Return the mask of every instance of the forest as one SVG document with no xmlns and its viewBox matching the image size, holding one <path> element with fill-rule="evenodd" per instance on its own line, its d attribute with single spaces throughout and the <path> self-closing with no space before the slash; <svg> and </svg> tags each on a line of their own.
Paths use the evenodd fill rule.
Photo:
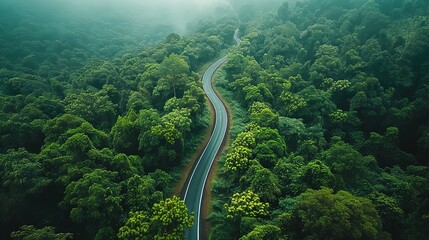
<svg viewBox="0 0 429 240">
<path fill-rule="evenodd" d="M 63 10 L 61 3 L 45 0 L 29 4 L 18 1 L 4 0 L 0 5 L 0 239 L 26 240 L 109 239 L 184 239 L 184 229 L 192 227 L 193 219 L 182 200 L 172 194 L 190 157 L 195 152 L 210 124 L 210 112 L 201 83 L 201 73 L 208 64 L 228 53 L 228 59 L 215 80 L 216 86 L 225 97 L 232 119 L 229 143 L 219 159 L 216 177 L 212 184 L 209 221 L 209 239 L 309 239 L 425 239 L 429 234 L 429 87 L 429 6 L 425 0 L 370 0 L 232 1 L 227 5 L 221 2 L 212 14 L 217 16 L 179 26 L 149 20 L 150 14 L 115 12 L 107 6 L 94 10 L 87 4 L 83 13 Z M 238 26 L 242 43 L 235 47 L 232 37 Z"/>
<path fill-rule="evenodd" d="M 132 219 L 138 219 L 148 226 L 145 233 L 149 239 L 179 239 L 184 235 L 183 230 L 192 218 L 181 199 L 172 196 L 173 189 L 180 176 L 183 163 L 194 151 L 208 125 L 209 117 L 204 93 L 200 85 L 199 69 L 230 44 L 236 25 L 229 17 L 215 19 L 203 23 L 190 34 L 180 36 L 167 26 L 153 26 L 149 28 L 119 14 L 96 12 L 92 15 L 79 13 L 80 18 L 76 18 L 76 13 L 64 11 L 46 13 L 45 9 L 60 7 L 59 3 L 40 1 L 40 5 L 4 2 L 0 8 L 0 83 L 0 239 L 130 239 Z M 164 218 L 167 213 L 181 214 L 179 220 L 176 214 L 169 221 Z"/>
<path fill-rule="evenodd" d="M 210 239 L 426 239 L 429 234 L 429 167 L 429 5 L 424 1 L 380 0 L 308 0 L 289 5 L 286 1 L 275 12 L 242 23 L 239 30 L 243 33 L 241 46 L 235 49 L 223 69 L 223 77 L 217 80 L 217 86 L 231 93 L 233 124 L 231 145 L 223 158 L 213 188 Z M 234 118 L 243 120 L 234 126 Z"/>
</svg>

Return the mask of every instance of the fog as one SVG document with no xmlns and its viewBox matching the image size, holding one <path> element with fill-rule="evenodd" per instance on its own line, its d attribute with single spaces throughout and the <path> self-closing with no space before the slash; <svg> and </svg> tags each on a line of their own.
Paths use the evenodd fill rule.
<svg viewBox="0 0 429 240">
<path fill-rule="evenodd" d="M 174 31 L 181 34 L 188 32 L 188 26 L 191 24 L 201 20 L 211 20 L 222 17 L 226 15 L 236 19 L 238 21 L 237 13 L 242 6 L 250 6 L 260 11 L 264 10 L 273 9 L 281 5 L 284 0 L 180 0 L 29 0 L 1 0 L 0 3 L 19 11 L 23 9 L 33 11 L 38 11 L 46 15 L 55 14 L 55 16 L 68 17 L 84 17 L 99 14 L 107 14 L 113 16 L 125 17 L 133 19 L 137 23 L 141 23 L 145 25 L 166 25 L 171 26 Z"/>
</svg>

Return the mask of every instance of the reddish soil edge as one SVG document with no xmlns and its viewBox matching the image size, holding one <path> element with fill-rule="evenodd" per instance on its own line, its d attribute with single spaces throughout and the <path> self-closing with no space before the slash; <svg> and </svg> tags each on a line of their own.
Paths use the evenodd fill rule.
<svg viewBox="0 0 429 240">
<path fill-rule="evenodd" d="M 213 180 L 217 177 L 217 172 L 219 167 L 218 164 L 218 160 L 220 156 L 229 144 L 230 140 L 230 129 L 232 125 L 232 116 L 230 107 L 227 103 L 219 93 L 214 85 L 214 81 L 216 78 L 216 74 L 214 74 L 212 82 L 212 86 L 216 94 L 220 99 L 226 108 L 228 117 L 228 122 L 227 131 L 221 147 L 216 157 L 210 170 L 204 191 L 203 195 L 202 204 L 202 239 L 209 239 L 209 233 L 211 229 L 210 223 L 208 220 L 208 216 L 211 211 L 211 204 L 210 204 L 212 197 L 211 191 L 212 185 Z M 212 114 L 214 116 L 213 111 Z"/>
<path fill-rule="evenodd" d="M 209 107 L 210 117 L 210 123 L 204 134 L 204 139 L 200 144 L 198 148 L 192 156 L 189 162 L 183 170 L 182 173 L 181 177 L 182 176 L 180 180 L 176 185 L 173 192 L 173 195 L 181 197 L 181 192 L 185 184 L 189 174 L 190 174 L 196 162 L 202 154 L 208 142 L 209 141 L 214 128 L 215 118 L 214 110 L 212 105 L 210 101 L 206 98 L 206 103 Z"/>
</svg>

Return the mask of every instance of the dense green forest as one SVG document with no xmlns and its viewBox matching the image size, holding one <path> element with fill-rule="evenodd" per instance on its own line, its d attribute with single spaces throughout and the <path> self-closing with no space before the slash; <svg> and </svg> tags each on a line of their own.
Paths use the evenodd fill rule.
<svg viewBox="0 0 429 240">
<path fill-rule="evenodd" d="M 429 234 L 429 85 L 429 6 L 425 0 L 308 0 L 284 2 L 280 0 L 260 1 L 199 1 L 220 3 L 205 21 L 191 21 L 193 16 L 180 16 L 164 10 L 154 14 L 134 6 L 138 1 L 126 0 L 128 6 L 108 1 L 63 1 L 41 0 L 31 2 L 4 0 L 0 2 L 0 239 L 28 240 L 39 239 L 183 239 L 185 229 L 192 225 L 193 217 L 179 198 L 172 195 L 172 189 L 179 180 L 183 166 L 196 149 L 209 123 L 209 112 L 199 76 L 204 66 L 229 51 L 229 58 L 216 82 L 221 92 L 227 93 L 233 116 L 231 143 L 219 161 L 220 165 L 212 190 L 209 239 L 425 239 Z M 232 35 L 239 24 L 242 42 L 239 47 L 234 46 Z M 160 7 L 168 1 L 159 0 Z"/>
<path fill-rule="evenodd" d="M 240 29 L 243 34 L 241 46 L 234 50 L 224 68 L 224 79 L 218 79 L 218 86 L 232 93 L 233 100 L 239 103 L 235 108 L 245 110 L 247 116 L 236 116 L 248 124 L 233 126 L 234 138 L 218 172 L 212 191 L 215 197 L 212 202 L 210 239 L 426 239 L 429 233 L 429 6 L 425 0 L 307 0 L 291 5 L 284 3 L 276 12 L 257 19 L 242 22 Z"/>
<path fill-rule="evenodd" d="M 26 3 L 19 1 L 3 1 L 0 7 L 0 207 L 0 239 L 130 239 L 136 233 L 132 223 L 136 219 L 147 226 L 143 234 L 155 238 L 181 239 L 184 228 L 194 223 L 183 202 L 177 197 L 171 198 L 172 188 L 179 179 L 183 162 L 195 149 L 208 125 L 208 110 L 197 72 L 206 63 L 218 55 L 220 51 L 233 43 L 232 36 L 238 21 L 224 12 L 225 17 L 199 23 L 192 33 L 182 36 L 172 32 L 172 27 L 138 22 L 121 14 L 112 13 L 107 7 L 85 13 L 70 11 L 71 6 L 64 6 L 65 2 L 45 1 Z M 171 219 L 165 218 L 170 213 Z"/>
</svg>

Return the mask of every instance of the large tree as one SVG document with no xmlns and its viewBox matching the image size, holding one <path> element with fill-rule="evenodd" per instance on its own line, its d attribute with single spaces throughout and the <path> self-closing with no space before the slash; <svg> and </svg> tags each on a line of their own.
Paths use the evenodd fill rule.
<svg viewBox="0 0 429 240">
<path fill-rule="evenodd" d="M 293 239 L 380 239 L 381 233 L 381 221 L 374 206 L 370 200 L 362 197 L 357 197 L 345 191 L 340 191 L 334 194 L 332 189 L 324 188 L 320 190 L 308 190 L 299 196 L 297 200 L 296 206 L 289 220 L 289 230 Z"/>
<path fill-rule="evenodd" d="M 154 204 L 150 213 L 142 211 L 130 212 L 130 215 L 124 226 L 119 229 L 118 238 L 126 240 L 131 239 L 148 239 L 171 240 L 179 240 L 184 238 L 184 230 L 191 227 L 193 225 L 194 221 L 193 215 L 189 214 L 184 202 L 174 195 L 172 198 L 168 198 L 159 202 Z"/>
</svg>

